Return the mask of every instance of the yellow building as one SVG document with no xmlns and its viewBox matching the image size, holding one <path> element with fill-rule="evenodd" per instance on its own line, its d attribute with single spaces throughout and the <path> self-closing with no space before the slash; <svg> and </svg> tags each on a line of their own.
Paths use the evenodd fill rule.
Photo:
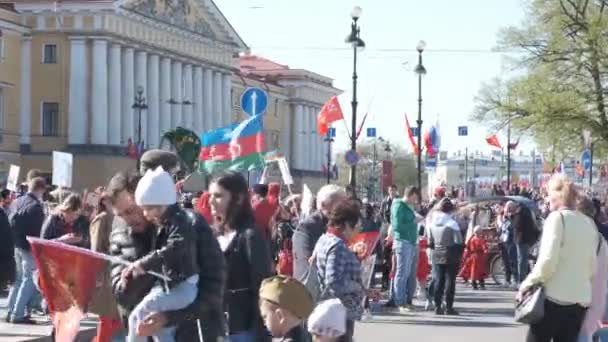
<svg viewBox="0 0 608 342">
<path fill-rule="evenodd" d="M 245 118 L 239 106 L 241 95 L 246 88 L 253 86 L 265 89 L 269 95 L 268 109 L 264 116 L 267 149 L 277 149 L 288 159 L 297 184 L 320 182 L 326 145 L 316 133 L 316 115 L 324 103 L 340 91 L 332 87 L 332 80 L 309 71 L 295 69 L 244 53 L 249 49 L 212 0 L 0 0 L 0 182 L 11 164 L 21 165 L 21 180 L 28 169 L 36 168 L 51 173 L 53 150 L 69 152 L 74 156 L 72 189 L 92 188 L 105 183 L 116 171 L 134 168 L 136 162 L 126 156 L 128 143 L 142 141 L 146 148 L 158 148 L 163 133 L 179 125 L 200 133 Z M 132 108 L 137 97 L 144 98 L 146 107 L 140 110 Z"/>
<path fill-rule="evenodd" d="M 238 66 L 238 54 L 248 48 L 211 0 L 94 0 L 64 0 L 60 1 L 34 0 L 1 0 L 0 21 L 2 56 L 0 63 L 0 107 L 2 135 L 0 169 L 6 170 L 11 162 L 22 166 L 22 170 L 37 168 L 48 171 L 52 170 L 51 151 L 56 150 L 71 152 L 74 156 L 73 188 L 78 189 L 104 184 L 117 171 L 134 167 L 135 161 L 126 157 L 127 142 L 143 141 L 147 148 L 158 147 L 163 132 L 181 126 L 200 132 L 229 123 L 231 119 L 232 76 Z M 139 90 L 147 105 L 139 118 L 139 111 L 132 108 Z"/>
</svg>

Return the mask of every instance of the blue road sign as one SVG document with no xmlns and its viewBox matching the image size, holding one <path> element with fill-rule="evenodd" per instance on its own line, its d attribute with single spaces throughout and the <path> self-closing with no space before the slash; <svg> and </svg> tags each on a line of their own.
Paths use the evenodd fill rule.
<svg viewBox="0 0 608 342">
<path fill-rule="evenodd" d="M 367 128 L 367 137 L 376 137 L 376 128 Z"/>
<path fill-rule="evenodd" d="M 458 129 L 458 136 L 468 136 L 468 126 L 459 126 Z"/>
<path fill-rule="evenodd" d="M 241 97 L 241 107 L 244 112 L 252 116 L 257 115 L 263 114 L 267 108 L 268 98 L 267 94 L 262 88 L 253 87 L 245 90 Z"/>
<path fill-rule="evenodd" d="M 411 128 L 413 135 L 413 136 L 417 137 L 419 134 L 418 135 L 419 130 L 418 132 L 418 127 L 411 127 Z"/>
<path fill-rule="evenodd" d="M 332 127 L 330 127 L 329 130 L 329 134 L 331 138 L 335 138 L 336 136 L 336 128 Z"/>
<path fill-rule="evenodd" d="M 437 156 L 433 156 L 435 157 L 428 157 L 426 161 L 426 168 L 431 169 L 435 169 L 437 166 Z"/>
<path fill-rule="evenodd" d="M 356 165 L 359 161 L 360 158 L 358 154 L 355 150 L 350 150 L 346 152 L 344 157 L 347 164 L 350 166 Z"/>
<path fill-rule="evenodd" d="M 587 149 L 585 149 L 582 154 L 581 157 L 581 162 L 584 169 L 584 170 L 589 171 L 591 168 L 591 154 L 589 150 Z"/>
</svg>

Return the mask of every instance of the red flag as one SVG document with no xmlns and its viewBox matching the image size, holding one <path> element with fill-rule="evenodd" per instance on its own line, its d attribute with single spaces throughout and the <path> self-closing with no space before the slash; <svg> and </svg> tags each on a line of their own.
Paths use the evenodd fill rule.
<svg viewBox="0 0 608 342">
<path fill-rule="evenodd" d="M 358 130 L 356 135 L 356 139 L 358 139 L 361 133 L 365 123 L 366 119 L 368 115 L 368 113 L 365 113 L 365 114 L 362 121 L 360 126 Z"/>
<path fill-rule="evenodd" d="M 322 108 L 318 115 L 317 121 L 318 125 L 318 134 L 321 136 L 325 136 L 328 131 L 330 123 L 343 119 L 343 113 L 337 98 L 337 96 L 333 96 Z"/>
<path fill-rule="evenodd" d="M 57 339 L 62 341 L 73 340 L 64 337 L 69 336 L 78 331 L 79 321 L 91 299 L 96 286 L 97 274 L 101 273 L 108 264 L 103 254 L 93 252 L 89 250 L 54 241 L 28 237 L 39 274 L 39 287 L 48 304 L 57 332 Z"/>
<path fill-rule="evenodd" d="M 362 260 L 370 256 L 374 251 L 380 237 L 379 232 L 364 232 L 356 234 L 349 242 L 349 246 L 352 251 Z"/>
<path fill-rule="evenodd" d="M 419 153 L 419 149 L 414 138 L 414 135 L 408 120 L 407 114 L 405 114 L 406 127 L 409 139 L 415 154 L 418 155 Z"/>
<path fill-rule="evenodd" d="M 502 147 L 498 138 L 495 134 L 492 135 L 486 138 L 486 142 L 490 145 L 498 148 L 501 149 Z"/>
</svg>

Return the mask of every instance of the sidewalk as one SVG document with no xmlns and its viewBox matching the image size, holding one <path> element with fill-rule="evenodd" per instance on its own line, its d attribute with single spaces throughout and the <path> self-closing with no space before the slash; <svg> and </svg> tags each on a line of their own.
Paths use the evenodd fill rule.
<svg viewBox="0 0 608 342">
<path fill-rule="evenodd" d="M 25 341 L 46 342 L 51 342 L 50 336 L 52 329 L 52 325 L 48 317 L 34 316 L 32 318 L 39 323 L 36 325 L 24 325 L 10 324 L 5 322 L 4 319 L 7 313 L 7 298 L 3 296 L 0 300 L 0 341 L 5 342 L 21 342 Z M 95 333 L 95 328 L 97 324 L 96 320 L 92 317 L 81 321 L 81 331 L 76 342 L 90 342 Z"/>
</svg>

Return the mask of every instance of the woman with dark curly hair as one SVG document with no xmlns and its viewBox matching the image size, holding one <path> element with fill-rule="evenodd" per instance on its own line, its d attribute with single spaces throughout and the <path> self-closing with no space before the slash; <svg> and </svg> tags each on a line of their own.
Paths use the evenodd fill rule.
<svg viewBox="0 0 608 342">
<path fill-rule="evenodd" d="M 225 309 L 228 315 L 230 340 L 234 342 L 259 342 L 270 341 L 258 309 L 259 291 L 262 280 L 271 275 L 271 263 L 268 245 L 260 230 L 256 228 L 247 182 L 240 173 L 230 172 L 215 179 L 211 184 L 209 189 L 211 210 L 220 245 L 226 260 L 227 271 L 226 288 L 224 301 Z"/>
</svg>

